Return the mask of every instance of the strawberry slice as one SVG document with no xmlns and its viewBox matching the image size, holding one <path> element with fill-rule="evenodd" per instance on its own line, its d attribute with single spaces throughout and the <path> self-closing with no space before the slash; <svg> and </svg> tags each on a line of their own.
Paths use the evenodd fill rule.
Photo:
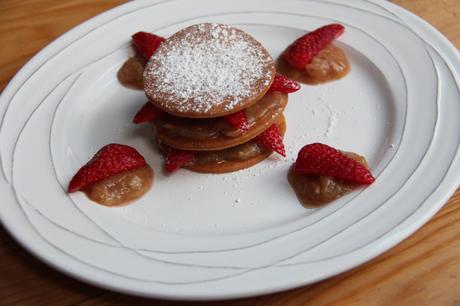
<svg viewBox="0 0 460 306">
<path fill-rule="evenodd" d="M 100 149 L 88 163 L 81 167 L 71 180 L 68 187 L 68 191 L 69 193 L 78 191 L 94 183 L 116 174 L 147 165 L 145 159 L 138 153 L 136 149 L 126 145 L 112 143 L 105 146 Z"/>
<path fill-rule="evenodd" d="M 270 88 L 269 87 L 269 92 L 278 91 L 282 92 L 283 93 L 292 93 L 298 91 L 301 87 L 299 83 L 284 76 L 280 74 L 276 73 L 274 80 Z"/>
<path fill-rule="evenodd" d="M 136 33 L 132 37 L 132 41 L 138 52 L 147 60 L 152 56 L 159 46 L 165 39 L 165 38 L 156 35 L 151 33 L 141 31 Z"/>
<path fill-rule="evenodd" d="M 245 109 L 240 111 L 226 116 L 223 118 L 228 122 L 234 127 L 243 131 L 247 131 L 250 127 L 247 118 Z"/>
<path fill-rule="evenodd" d="M 170 173 L 174 172 L 189 161 L 194 157 L 194 152 L 192 151 L 187 151 L 175 149 L 171 149 L 166 155 L 165 160 L 165 170 Z"/>
<path fill-rule="evenodd" d="M 155 106 L 151 103 L 150 102 L 146 102 L 143 106 L 136 114 L 133 119 L 133 123 L 137 124 L 149 122 L 154 122 L 163 112 L 163 111 Z"/>
<path fill-rule="evenodd" d="M 287 48 L 283 54 L 284 59 L 293 67 L 299 69 L 304 69 L 318 53 L 339 36 L 345 32 L 345 27 L 339 24 L 329 24 L 307 34 L 301 37 L 295 41 Z"/>
<path fill-rule="evenodd" d="M 272 125 L 256 138 L 257 143 L 262 146 L 273 150 L 284 157 L 286 156 L 284 142 L 283 144 L 283 139 L 276 124 L 272 124 Z"/>
<path fill-rule="evenodd" d="M 354 183 L 367 185 L 372 183 L 376 180 L 365 166 L 353 159 L 348 157 L 336 149 L 324 144 L 318 143 L 314 143 L 304 146 L 299 152 L 298 157 L 294 165 L 294 170 L 299 173 L 319 175 L 323 175 L 345 180 Z"/>
</svg>

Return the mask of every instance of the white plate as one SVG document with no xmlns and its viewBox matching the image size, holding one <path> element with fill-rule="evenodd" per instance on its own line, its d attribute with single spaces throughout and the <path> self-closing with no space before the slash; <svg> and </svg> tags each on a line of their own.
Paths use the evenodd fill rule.
<svg viewBox="0 0 460 306">
<path fill-rule="evenodd" d="M 457 51 L 435 30 L 417 17 L 389 3 L 381 1 L 275 1 L 220 1 L 218 8 L 212 0 L 188 1 L 151 1 L 130 2 L 91 19 L 62 36 L 39 53 L 16 75 L 1 96 L 0 146 L 2 177 L 0 181 L 0 212 L 4 225 L 26 248 L 56 268 L 91 283 L 123 292 L 145 296 L 188 299 L 212 299 L 241 297 L 278 291 L 318 281 L 354 267 L 380 254 L 411 234 L 439 210 L 458 186 L 460 170 L 458 148 L 460 125 L 459 61 Z M 286 159 L 273 156 L 253 168 L 226 175 L 204 175 L 182 170 L 168 177 L 161 173 L 162 159 L 151 144 L 149 127 L 130 124 L 132 116 L 145 101 L 144 93 L 122 87 L 116 80 L 116 71 L 131 53 L 130 35 L 142 29 L 166 36 L 188 25 L 200 22 L 217 22 L 231 24 L 246 30 L 262 42 L 276 58 L 293 39 L 308 31 L 333 21 L 345 24 L 347 31 L 337 42 L 348 52 L 352 66 L 351 74 L 339 81 L 319 86 L 304 86 L 300 92 L 291 95 L 286 113 L 288 130 L 285 141 L 289 152 Z M 365 155 L 377 179 L 375 184 L 352 193 L 320 209 L 308 210 L 299 204 L 286 179 L 287 170 L 303 144 L 318 141 Z M 135 146 L 155 169 L 155 181 L 151 193 L 128 207 L 112 209 L 93 204 L 81 193 L 67 195 L 64 189 L 72 175 L 99 148 L 111 141 Z"/>
</svg>

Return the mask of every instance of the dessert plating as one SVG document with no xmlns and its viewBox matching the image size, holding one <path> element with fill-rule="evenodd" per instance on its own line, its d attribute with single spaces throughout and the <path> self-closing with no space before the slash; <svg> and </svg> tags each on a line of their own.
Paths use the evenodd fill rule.
<svg viewBox="0 0 460 306">
<path fill-rule="evenodd" d="M 276 73 L 272 58 L 262 45 L 248 34 L 238 29 L 220 24 L 205 23 L 191 26 L 180 31 L 166 39 L 150 33 L 140 32 L 133 35 L 133 43 L 139 54 L 124 63 L 117 75 L 122 84 L 135 88 L 143 87 L 149 100 L 134 117 L 133 123 L 151 123 L 160 149 L 165 156 L 165 171 L 172 172 L 182 167 L 198 172 L 219 173 L 235 171 L 249 167 L 265 159 L 274 151 L 285 157 L 283 139 L 286 129 L 286 123 L 283 114 L 288 99 L 287 94 L 300 90 L 300 84 Z M 371 184 L 374 180 L 363 157 L 353 153 L 341 152 L 326 145 L 315 143 L 302 148 L 295 163 L 288 172 L 288 180 L 302 203 L 306 206 L 316 206 L 333 200 L 363 184 Z M 337 24 L 329 24 L 299 38 L 289 46 L 278 60 L 278 69 L 288 76 L 305 83 L 316 84 L 342 78 L 351 69 L 344 51 L 330 43 L 344 32 L 344 26 Z M 102 176 L 98 173 L 92 177 L 93 163 L 110 161 L 110 157 L 96 157 L 78 172 L 69 186 L 69 191 L 83 190 L 90 199 L 105 205 L 117 205 L 138 197 L 149 189 L 153 179 L 153 171 L 136 152 L 130 151 L 126 156 L 120 155 L 120 160 L 129 156 L 134 157 L 138 164 L 127 168 L 118 163 L 120 169 L 110 170 Z M 116 144 L 108 150 L 119 149 Z M 80 175 L 88 169 L 90 174 Z M 85 175 L 92 180 L 88 184 Z"/>
<path fill-rule="evenodd" d="M 274 62 L 267 50 L 253 37 L 241 30 L 226 25 L 206 23 L 187 27 L 161 42 L 150 58 L 144 71 L 143 83 L 145 92 L 150 101 L 135 116 L 134 123 L 152 122 L 156 138 L 166 156 L 165 170 L 172 172 L 182 166 L 193 171 L 215 173 L 234 171 L 254 165 L 267 157 L 274 151 L 284 156 L 284 147 L 282 143 L 285 127 L 283 112 L 287 104 L 287 94 L 299 89 L 300 85 L 276 74 Z M 152 38 L 157 43 L 158 39 Z"/>
</svg>

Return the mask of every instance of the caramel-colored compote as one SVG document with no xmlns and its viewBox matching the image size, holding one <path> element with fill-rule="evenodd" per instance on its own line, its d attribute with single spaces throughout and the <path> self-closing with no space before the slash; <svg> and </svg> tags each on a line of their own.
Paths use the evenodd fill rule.
<svg viewBox="0 0 460 306">
<path fill-rule="evenodd" d="M 117 77 L 120 83 L 125 86 L 140 90 L 143 90 L 143 73 L 145 66 L 145 60 L 137 56 L 128 59 L 122 66 L 117 73 Z"/>
<path fill-rule="evenodd" d="M 147 165 L 127 171 L 109 177 L 93 184 L 81 190 L 87 195 L 89 199 L 102 205 L 111 207 L 124 205 L 139 198 L 149 191 L 153 182 L 153 171 L 151 167 Z"/>
<path fill-rule="evenodd" d="M 157 134 L 163 143 L 176 148 L 187 150 L 216 150 L 228 148 L 245 142 L 259 134 L 269 126 L 278 121 L 284 110 L 287 104 L 288 99 L 286 94 L 279 92 L 273 92 L 267 94 L 261 99 L 244 110 L 248 121 L 248 130 L 244 131 L 233 126 L 226 121 L 223 117 L 204 119 L 195 119 L 178 117 L 170 115 L 166 113 L 161 116 L 153 123 Z"/>
<path fill-rule="evenodd" d="M 255 141 L 251 141 L 231 148 L 217 151 L 202 151 L 195 155 L 197 156 L 189 163 L 194 164 L 202 165 L 217 164 L 222 163 L 230 161 L 243 161 L 249 159 L 258 155 L 265 151 L 269 151 L 269 149 L 264 148 L 260 146 Z"/>
<path fill-rule="evenodd" d="M 255 139 L 246 142 L 232 147 L 220 150 L 202 151 L 193 151 L 193 157 L 186 163 L 182 166 L 185 168 L 193 171 L 207 173 L 222 173 L 235 171 L 249 167 L 263 160 L 272 154 L 273 150 L 262 145 Z M 284 136 L 286 129 L 286 124 L 284 116 L 282 114 L 276 123 L 278 131 L 281 136 Z M 169 152 L 173 149 L 160 142 L 160 149 L 165 153 Z"/>
<path fill-rule="evenodd" d="M 350 70 L 350 64 L 344 51 L 338 47 L 331 44 L 325 48 L 316 56 L 312 60 L 304 69 L 298 69 L 290 66 L 281 55 L 277 62 L 277 71 L 282 74 L 283 74 L 292 79 L 302 83 L 314 85 L 332 81 L 340 79 L 347 75 Z"/>
<path fill-rule="evenodd" d="M 293 167 L 291 167 L 288 174 L 288 180 L 302 205 L 308 208 L 321 206 L 338 198 L 360 186 L 359 184 L 351 183 L 344 180 L 333 178 L 328 176 L 316 175 L 311 175 L 299 173 L 293 170 Z M 345 155 L 357 161 L 368 168 L 368 164 L 364 157 L 354 153 L 348 152 L 341 152 Z"/>
</svg>

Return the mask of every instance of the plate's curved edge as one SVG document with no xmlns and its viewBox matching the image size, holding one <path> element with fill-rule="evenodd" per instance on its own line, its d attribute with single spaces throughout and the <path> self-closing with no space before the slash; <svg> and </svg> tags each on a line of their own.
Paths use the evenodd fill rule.
<svg viewBox="0 0 460 306">
<path fill-rule="evenodd" d="M 182 252 L 185 253 L 194 253 L 192 252 Z M 270 241 L 273 239 L 270 239 L 266 241 Z M 195 19 L 195 18 L 196 17 L 192 18 Z M 304 16 L 303 14 L 302 16 Z M 401 69 L 400 67 L 399 69 Z M 282 234 L 281 236 L 283 236 Z M 306 16 L 306 15 L 305 14 L 305 16 Z M 387 51 L 388 51 L 388 50 L 387 49 Z M 323 218 L 322 217 L 322 219 L 323 219 Z"/>
<path fill-rule="evenodd" d="M 8 111 L 9 107 L 18 91 L 25 83 L 32 76 L 44 65 L 58 53 L 75 43 L 74 39 L 68 43 L 69 39 L 78 34 L 79 31 L 83 31 L 81 37 L 84 37 L 96 29 L 94 23 L 103 23 L 105 18 L 111 21 L 116 19 L 123 15 L 128 8 L 133 8 L 129 13 L 134 12 L 145 7 L 145 3 L 152 4 L 162 4 L 170 0 L 142 0 L 144 1 L 129 2 L 119 5 L 86 20 L 69 30 L 60 35 L 35 54 L 13 77 L 8 83 L 0 95 L 0 136 L 3 127 L 4 121 Z M 4 180 L 10 183 L 3 165 L 2 153 L 0 154 L 0 172 Z M 5 105 L 1 105 L 7 95 L 11 95 L 11 97 Z M 57 48 L 58 51 L 49 55 L 53 48 Z M 19 81 L 20 85 L 15 89 L 13 88 Z M 31 68 L 31 72 L 27 71 Z"/>
<path fill-rule="evenodd" d="M 163 3 L 163 2 L 162 1 L 162 3 Z M 97 61 L 97 60 L 96 59 L 96 61 Z"/>
<path fill-rule="evenodd" d="M 411 230 L 406 228 L 407 232 L 406 233 L 406 237 L 413 233 L 438 211 L 438 210 L 442 208 L 443 204 L 442 202 L 447 201 L 450 196 L 454 193 L 460 181 L 460 177 L 458 175 L 456 180 L 455 185 L 451 185 L 447 193 L 443 193 L 442 200 L 440 201 L 438 206 L 434 207 L 430 210 L 428 214 L 424 215 L 425 218 L 418 219 L 418 226 L 414 222 Z M 389 248 L 400 242 L 400 240 L 395 238 L 394 244 L 390 245 L 386 249 L 376 253 L 379 254 Z M 105 284 L 101 285 L 110 289 L 115 289 L 118 291 L 123 291 L 127 293 L 133 293 L 129 291 L 120 290 L 120 288 L 111 288 Z M 62 271 L 61 269 L 53 264 L 48 262 L 48 259 L 38 255 L 41 259 Z M 292 286 L 288 286 L 290 287 L 276 289 L 278 290 L 276 291 L 292 288 Z M 457 162 L 459 158 L 458 150 L 455 159 Z M 13 232 L 9 232 L 19 241 L 21 240 L 12 233 Z M 269 293 L 274 291 L 269 289 L 269 292 L 263 292 L 257 294 Z M 84 279 L 86 282 L 93 283 L 92 280 Z M 74 277 L 81 279 L 79 275 L 73 274 Z M 368 260 L 375 256 L 376 255 L 370 255 Z M 27 245 L 21 244 L 27 249 L 28 249 Z M 168 296 L 162 296 L 165 298 L 171 298 Z M 191 297 L 187 297 L 190 299 L 196 299 Z M 198 297 L 198 299 L 203 299 L 203 297 Z M 94 283 L 99 286 L 102 284 Z M 34 251 L 33 254 L 37 255 Z M 128 5 L 125 4 L 121 6 Z M 447 42 L 449 40 L 445 39 Z M 250 293 L 249 295 L 254 295 Z M 350 268 L 346 268 L 346 270 Z M 3 217 L 2 220 L 3 223 Z M 445 37 L 440 37 L 443 38 Z M 138 294 L 141 295 L 143 294 Z"/>
</svg>

